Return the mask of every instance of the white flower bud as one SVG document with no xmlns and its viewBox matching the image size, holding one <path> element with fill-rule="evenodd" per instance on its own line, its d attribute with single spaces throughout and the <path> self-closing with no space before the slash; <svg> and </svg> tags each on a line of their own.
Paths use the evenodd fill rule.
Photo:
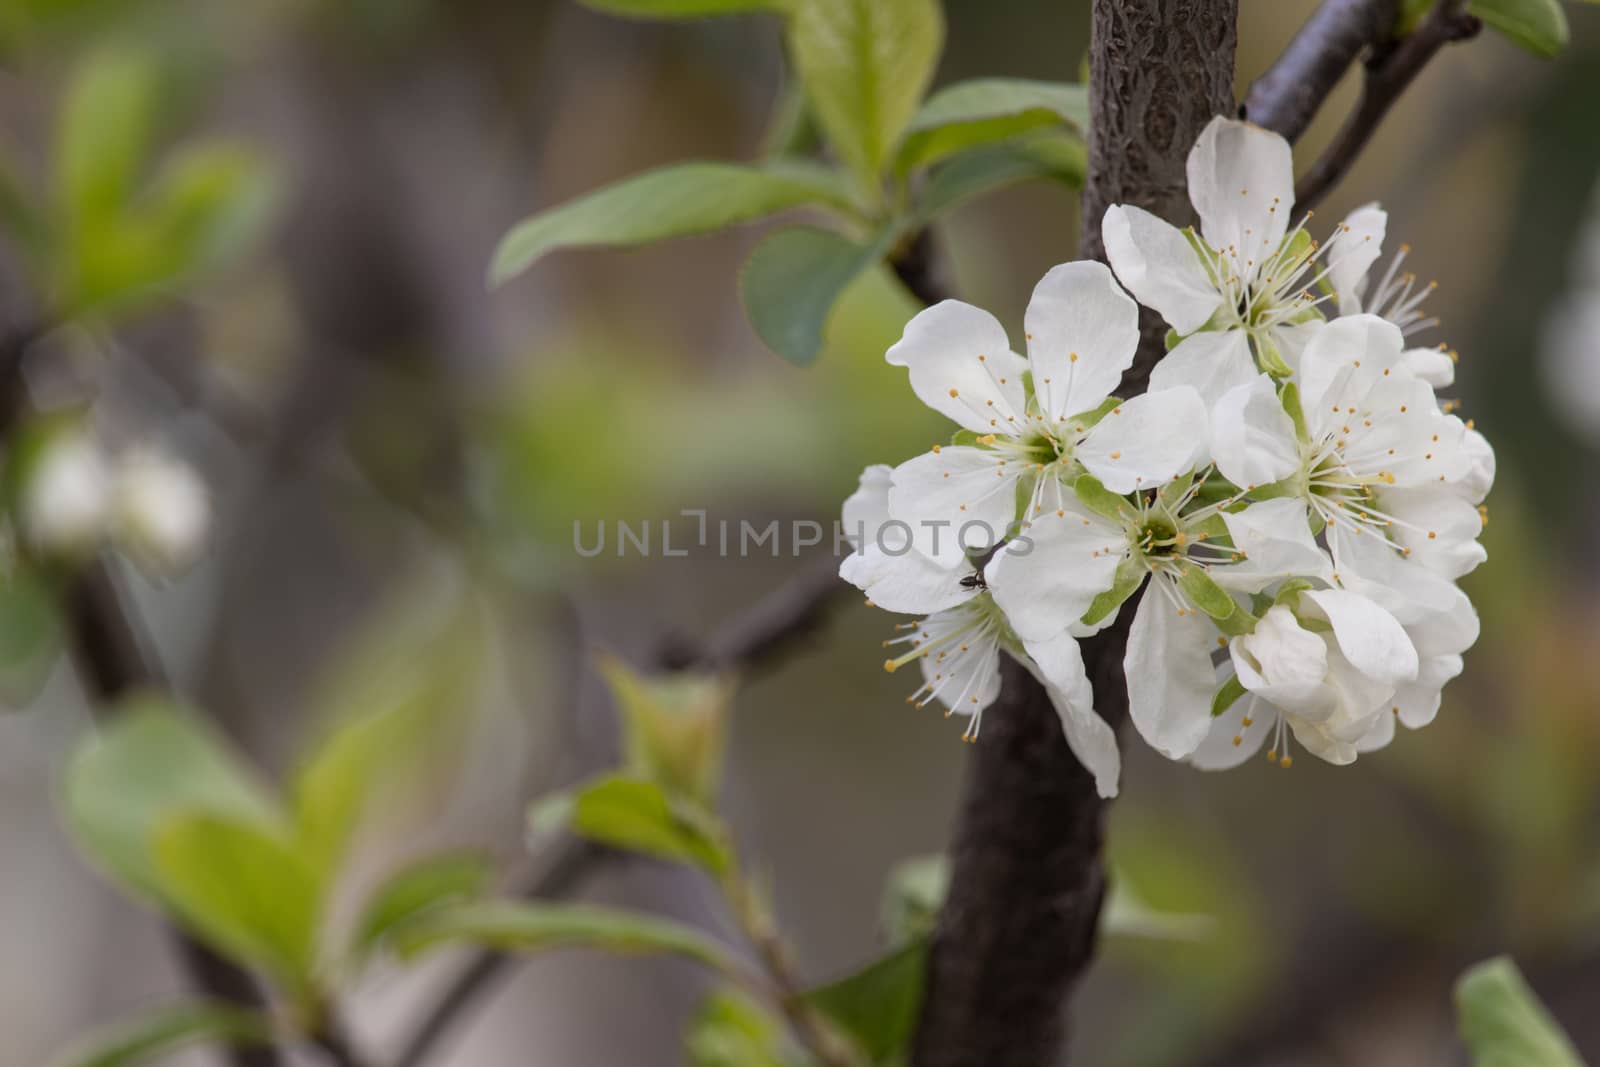
<svg viewBox="0 0 1600 1067">
<path fill-rule="evenodd" d="M 210 522 L 210 505 L 206 486 L 189 465 L 150 449 L 134 449 L 126 454 L 119 465 L 116 490 L 116 520 L 120 546 L 144 569 L 159 574 L 173 574 L 189 567 L 203 550 Z"/>
<path fill-rule="evenodd" d="M 45 444 L 23 488 L 21 521 L 26 539 L 37 548 L 47 552 L 72 554 L 91 551 L 107 529 L 111 503 L 111 478 L 104 455 L 96 443 L 85 433 L 66 433 Z"/>
</svg>

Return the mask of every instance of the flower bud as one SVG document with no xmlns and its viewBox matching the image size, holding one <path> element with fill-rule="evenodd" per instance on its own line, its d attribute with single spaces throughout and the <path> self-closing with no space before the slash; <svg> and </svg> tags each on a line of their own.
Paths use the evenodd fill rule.
<svg viewBox="0 0 1600 1067">
<path fill-rule="evenodd" d="M 210 521 L 210 506 L 206 486 L 189 465 L 150 449 L 134 449 L 125 455 L 119 465 L 116 482 L 115 518 L 120 546 L 146 571 L 168 576 L 188 568 L 204 548 Z"/>
<path fill-rule="evenodd" d="M 727 719 L 734 683 L 729 677 L 686 673 L 662 678 L 648 678 L 635 673 L 619 659 L 606 655 L 598 664 L 617 702 L 622 718 L 627 762 L 631 771 L 672 791 L 709 805 L 714 803 L 720 785 L 727 732 Z"/>
<path fill-rule="evenodd" d="M 111 508 L 112 478 L 101 449 L 89 434 L 75 429 L 59 433 L 44 441 L 23 482 L 20 504 L 20 522 L 26 539 L 34 548 L 51 554 L 76 555 L 92 551 L 107 529 Z"/>
</svg>

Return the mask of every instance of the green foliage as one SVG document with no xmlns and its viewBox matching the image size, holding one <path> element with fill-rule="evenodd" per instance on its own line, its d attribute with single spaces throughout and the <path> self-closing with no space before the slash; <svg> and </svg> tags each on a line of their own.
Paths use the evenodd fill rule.
<svg viewBox="0 0 1600 1067">
<path fill-rule="evenodd" d="M 1075 136 L 1047 131 L 1022 136 L 1010 142 L 953 156 L 933 169 L 919 196 L 918 218 L 927 221 L 939 218 L 966 201 L 993 191 L 1034 180 L 1053 180 L 1074 188 L 1081 187 L 1087 163 L 1083 141 Z"/>
<path fill-rule="evenodd" d="M 1096 625 L 1119 609 L 1122 604 L 1138 590 L 1145 577 L 1145 567 L 1136 560 L 1130 558 L 1119 563 L 1112 587 L 1096 596 L 1083 616 L 1081 621 L 1086 625 Z"/>
<path fill-rule="evenodd" d="M 1044 126 L 1068 124 L 1080 135 L 1088 130 L 1087 86 L 1015 79 L 976 79 L 949 86 L 933 94 L 911 120 L 895 164 L 901 174 L 976 147 L 989 145 Z"/>
<path fill-rule="evenodd" d="M 663 789 L 708 805 L 715 802 L 722 776 L 728 718 L 735 682 L 729 677 L 682 672 L 652 679 L 638 674 L 615 656 L 602 656 L 598 665 L 622 716 L 626 765 L 636 777 L 662 785 Z"/>
<path fill-rule="evenodd" d="M 858 244 L 834 232 L 813 227 L 796 227 L 781 230 L 762 241 L 745 265 L 740 277 L 740 292 L 746 313 L 757 334 L 774 352 L 796 365 L 804 366 L 814 362 L 822 347 L 824 329 L 833 306 L 848 286 L 884 253 L 884 240 L 868 245 Z"/>
<path fill-rule="evenodd" d="M 637 245 L 670 238 L 713 231 L 807 204 L 849 210 L 849 200 L 836 175 L 823 169 L 791 163 L 760 166 L 696 161 L 674 165 L 625 179 L 558 207 L 537 214 L 516 225 L 501 242 L 490 270 L 491 281 L 497 285 L 521 273 L 540 257 L 559 248 Z"/>
<path fill-rule="evenodd" d="M 150 153 L 159 121 L 162 89 L 161 69 L 151 55 L 124 50 L 108 50 L 89 56 L 78 69 L 69 88 L 59 118 L 56 149 L 61 214 L 89 230 L 100 230 L 112 225 L 134 192 L 136 180 Z"/>
<path fill-rule="evenodd" d="M 1202 567 L 1192 566 L 1183 571 L 1179 580 L 1179 585 L 1191 603 L 1220 624 L 1232 620 L 1241 610 L 1231 596 L 1215 582 Z"/>
<path fill-rule="evenodd" d="M 1108 490 L 1093 475 L 1083 474 L 1076 479 L 1073 486 L 1074 493 L 1080 502 L 1093 513 L 1114 521 L 1122 521 L 1128 506 L 1124 498 Z"/>
<path fill-rule="evenodd" d="M 805 1002 L 825 1015 L 858 1043 L 874 1062 L 881 1062 L 905 1047 L 914 1029 L 922 997 L 927 951 L 926 941 L 918 940 L 895 950 L 847 977 L 804 993 Z"/>
<path fill-rule="evenodd" d="M 710 817 L 692 804 L 672 797 L 655 783 L 618 775 L 602 777 L 570 794 L 560 794 L 537 804 L 530 813 L 530 824 L 538 831 L 562 829 L 597 842 L 661 858 L 691 864 L 720 877 L 732 863 L 722 832 Z"/>
<path fill-rule="evenodd" d="M 1236 675 L 1230 675 L 1227 681 L 1219 687 L 1213 699 L 1211 707 L 1211 713 L 1214 718 L 1226 712 L 1245 692 L 1245 687 Z"/>
<path fill-rule="evenodd" d="M 813 109 L 834 150 L 855 175 L 874 205 L 881 195 L 882 176 L 903 131 L 912 118 L 932 76 L 940 52 L 944 30 L 942 12 L 936 0 L 805 0 L 792 11 L 789 42 L 794 67 L 807 88 Z"/>
<path fill-rule="evenodd" d="M 403 956 L 413 956 L 444 945 L 470 943 L 508 952 L 531 953 L 567 948 L 587 948 L 628 955 L 655 954 L 683 955 L 729 975 L 738 971 L 722 944 L 682 924 L 635 913 L 578 905 L 539 904 L 514 901 L 488 901 L 443 906 L 426 912 L 394 930 L 391 941 Z"/>
<path fill-rule="evenodd" d="M 947 891 L 949 879 L 949 862 L 943 854 L 936 854 L 903 861 L 891 871 L 885 889 L 882 909 L 884 926 L 893 945 L 901 945 L 917 938 L 931 936 L 938 912 Z"/>
<path fill-rule="evenodd" d="M 1568 44 L 1570 34 L 1566 16 L 1558 0 L 1469 0 L 1467 11 L 1524 49 L 1542 56 L 1554 57 Z"/>
<path fill-rule="evenodd" d="M 787 0 L 579 0 L 585 6 L 604 13 L 639 18 L 690 18 L 758 11 L 781 11 L 786 6 Z"/>
<path fill-rule="evenodd" d="M 690 1024 L 687 1033 L 687 1050 L 691 1067 L 794 1067 L 801 1062 L 788 1049 L 783 1025 L 755 999 L 736 990 L 719 990 L 708 997 Z"/>
<path fill-rule="evenodd" d="M 133 1020 L 119 1023 L 87 1038 L 76 1048 L 53 1061 L 52 1067 L 129 1067 L 168 1056 L 189 1046 L 204 1043 L 223 1043 L 236 1046 L 250 1046 L 269 1043 L 272 1036 L 270 1020 L 258 1014 L 220 1003 L 194 1002 L 158 1009 Z"/>
<path fill-rule="evenodd" d="M 495 870 L 487 858 L 477 854 L 455 853 L 424 858 L 393 873 L 375 890 L 366 902 L 352 938 L 352 952 L 358 959 L 374 951 L 395 930 L 435 908 L 481 898 L 487 895 L 495 880 Z"/>
<path fill-rule="evenodd" d="M 1527 984 L 1513 961 L 1504 955 L 1481 963 L 1468 970 L 1459 980 L 1454 991 L 1462 1035 L 1473 1056 L 1474 1067 L 1583 1067 L 1583 1062 L 1567 1038 Z"/>
<path fill-rule="evenodd" d="M 13 706 L 19 706 L 31 700 L 46 681 L 61 647 L 62 621 L 56 589 L 35 569 L 19 567 L 0 579 L 0 699 Z"/>
</svg>

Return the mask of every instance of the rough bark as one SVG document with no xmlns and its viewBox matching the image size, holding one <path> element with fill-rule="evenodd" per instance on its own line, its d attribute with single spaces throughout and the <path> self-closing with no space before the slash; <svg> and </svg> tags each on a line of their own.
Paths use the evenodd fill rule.
<svg viewBox="0 0 1600 1067">
<path fill-rule="evenodd" d="M 972 755 L 952 853 L 952 880 L 931 951 L 926 994 L 911 1060 L 913 1067 L 971 1067 L 980 1063 L 1022 1067 L 1057 1063 L 1066 1034 L 1063 1001 L 1092 958 L 1106 881 L 1102 860 L 1106 806 L 1067 746 L 1047 696 L 1025 671 L 1007 662 L 1001 700 L 986 715 L 983 736 Z M 1237 0 L 1093 0 L 1091 46 L 1091 135 L 1081 255 L 1103 259 L 1098 222 L 1109 203 L 1133 203 L 1179 224 L 1191 221 L 1185 178 L 1186 151 L 1212 115 L 1233 112 L 1232 82 L 1237 20 Z M 1082 645 L 1100 713 L 1118 728 L 1128 715 L 1122 663 L 1131 604 L 1118 625 Z M 1146 312 L 1139 356 L 1123 382 L 1124 396 L 1142 390 L 1163 349 L 1164 325 Z"/>
</svg>

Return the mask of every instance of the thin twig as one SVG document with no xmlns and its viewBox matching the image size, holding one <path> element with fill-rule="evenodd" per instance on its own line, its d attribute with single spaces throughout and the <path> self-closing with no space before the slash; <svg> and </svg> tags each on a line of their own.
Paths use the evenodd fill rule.
<svg viewBox="0 0 1600 1067">
<path fill-rule="evenodd" d="M 1272 66 L 1252 83 L 1240 111 L 1242 117 L 1279 134 L 1292 142 L 1299 138 L 1349 67 L 1366 50 L 1391 36 L 1398 17 L 1398 0 L 1324 0 L 1304 23 Z"/>
<path fill-rule="evenodd" d="M 1481 20 L 1464 12 L 1464 0 L 1439 0 L 1415 29 L 1388 47 L 1379 48 L 1367 63 L 1361 97 L 1357 106 L 1331 144 L 1296 186 L 1296 207 L 1300 212 L 1315 207 L 1349 170 L 1395 102 L 1436 53 L 1447 44 L 1472 38 L 1481 30 Z"/>
<path fill-rule="evenodd" d="M 694 668 L 747 671 L 770 666 L 823 625 L 831 608 L 841 602 L 852 588 L 838 577 L 839 561 L 830 554 L 818 558 L 807 570 L 718 627 L 702 642 L 687 645 L 676 641 L 667 643 L 657 654 L 658 666 L 667 671 Z"/>
</svg>

